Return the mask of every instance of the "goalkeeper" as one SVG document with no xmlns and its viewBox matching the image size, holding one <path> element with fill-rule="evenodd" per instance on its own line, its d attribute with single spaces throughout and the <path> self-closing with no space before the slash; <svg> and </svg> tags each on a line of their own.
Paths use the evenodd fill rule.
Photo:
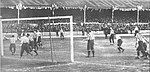
<svg viewBox="0 0 150 72">
<path fill-rule="evenodd" d="M 140 56 L 140 52 L 144 55 L 141 57 L 146 57 L 143 59 L 147 59 L 147 56 L 150 56 L 150 55 L 147 51 L 147 47 L 146 43 L 149 43 L 148 39 L 146 39 L 143 35 L 138 32 L 140 31 L 135 31 L 135 36 L 136 34 L 135 38 L 136 36 L 136 43 L 135 47 L 137 47 L 136 51 L 137 49 L 137 55 L 136 59 L 137 59 L 141 58 L 138 56 Z"/>
</svg>

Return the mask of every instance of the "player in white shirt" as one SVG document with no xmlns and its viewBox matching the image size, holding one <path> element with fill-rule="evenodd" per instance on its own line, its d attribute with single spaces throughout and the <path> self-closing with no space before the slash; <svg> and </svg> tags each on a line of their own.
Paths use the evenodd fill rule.
<svg viewBox="0 0 150 72">
<path fill-rule="evenodd" d="M 84 40 L 88 41 L 87 46 L 88 56 L 87 57 L 91 56 L 90 55 L 90 50 L 92 53 L 94 58 L 95 51 L 94 50 L 94 43 L 95 37 L 92 31 L 90 30 L 88 30 L 87 33 L 87 38 L 82 41 L 86 41 Z"/>
<path fill-rule="evenodd" d="M 9 48 L 13 56 L 15 54 L 16 50 L 16 45 L 17 37 L 16 39 L 14 35 L 12 35 L 12 38 L 9 38 L 5 37 L 5 38 L 10 40 L 10 44 Z"/>
<path fill-rule="evenodd" d="M 36 42 L 41 48 L 42 46 L 41 39 L 42 33 L 38 31 L 40 30 L 37 30 L 36 35 Z"/>
<path fill-rule="evenodd" d="M 24 52 L 24 50 L 28 53 L 26 54 L 30 54 L 31 56 L 33 55 L 30 53 L 29 42 L 29 38 L 27 36 L 26 37 L 24 33 L 23 35 L 20 39 L 21 43 L 21 49 L 20 58 L 21 58 Z"/>
<path fill-rule="evenodd" d="M 134 30 L 135 33 L 134 34 L 135 37 L 138 31 L 139 34 L 139 29 L 137 25 Z"/>
<path fill-rule="evenodd" d="M 114 44 L 114 37 L 115 33 L 112 27 L 110 29 L 110 34 L 109 41 L 110 39 L 110 44 Z"/>
<path fill-rule="evenodd" d="M 34 41 L 33 38 L 33 34 L 29 35 L 31 34 L 27 34 L 27 36 L 29 39 L 29 45 L 32 52 L 33 50 L 36 54 L 36 57 L 38 55 L 37 50 L 35 47 Z"/>
<path fill-rule="evenodd" d="M 64 32 L 62 27 L 60 30 L 60 38 L 63 39 L 64 39 Z"/>
</svg>

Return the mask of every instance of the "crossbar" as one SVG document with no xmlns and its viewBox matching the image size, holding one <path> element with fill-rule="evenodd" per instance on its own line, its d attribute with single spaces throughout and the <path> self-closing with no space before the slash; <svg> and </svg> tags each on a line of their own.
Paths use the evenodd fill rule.
<svg viewBox="0 0 150 72">
<path fill-rule="evenodd" d="M 58 19 L 67 18 L 71 18 L 73 16 L 58 16 L 54 17 L 48 17 L 50 18 L 46 17 L 38 17 L 26 18 L 21 18 L 18 20 L 35 20 L 48 19 Z M 14 18 L 12 19 L 1 19 L 1 21 L 15 21 L 16 20 L 17 22 L 18 18 Z"/>
</svg>

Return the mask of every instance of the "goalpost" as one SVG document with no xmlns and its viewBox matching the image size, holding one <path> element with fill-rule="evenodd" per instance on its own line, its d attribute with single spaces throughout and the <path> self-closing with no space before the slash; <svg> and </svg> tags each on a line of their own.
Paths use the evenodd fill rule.
<svg viewBox="0 0 150 72">
<path fill-rule="evenodd" d="M 69 35 L 70 39 L 70 56 L 71 62 L 74 62 L 74 50 L 73 46 L 74 48 L 73 43 L 73 16 L 57 16 L 55 17 L 41 17 L 27 18 L 19 18 L 19 21 L 28 20 L 43 20 L 47 19 L 45 20 L 52 19 L 69 19 L 70 25 L 70 37 Z M 4 51 L 3 40 L 4 34 L 3 36 L 3 31 L 2 22 L 9 21 L 18 21 L 18 19 L 16 18 L 14 19 L 0 19 L 0 40 L 1 52 L 1 56 L 4 56 Z"/>
</svg>

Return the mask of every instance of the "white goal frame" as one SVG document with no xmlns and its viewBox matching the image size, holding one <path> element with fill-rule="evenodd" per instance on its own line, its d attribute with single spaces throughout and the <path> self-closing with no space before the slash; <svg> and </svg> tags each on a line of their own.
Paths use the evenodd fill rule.
<svg viewBox="0 0 150 72">
<path fill-rule="evenodd" d="M 71 57 L 70 55 L 71 61 L 72 62 L 74 62 L 74 52 L 73 39 L 73 16 L 58 16 L 54 17 L 41 17 L 27 18 L 21 18 L 17 19 L 19 18 L 11 19 L 1 19 L 1 16 L 0 19 L 0 42 L 1 52 L 1 56 L 4 56 L 4 52 L 3 39 L 3 31 L 2 22 L 5 21 L 16 21 L 20 20 L 18 21 L 23 20 L 34 20 L 47 19 L 65 19 L 63 18 L 68 19 L 70 19 L 70 53 Z"/>
</svg>

